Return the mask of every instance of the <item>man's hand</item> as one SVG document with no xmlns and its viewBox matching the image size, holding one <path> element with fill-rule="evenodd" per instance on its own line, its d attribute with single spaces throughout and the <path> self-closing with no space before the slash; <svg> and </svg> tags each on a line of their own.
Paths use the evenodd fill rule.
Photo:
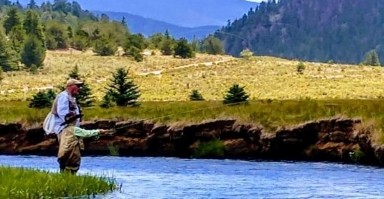
<svg viewBox="0 0 384 199">
<path fill-rule="evenodd" d="M 106 129 L 99 129 L 100 136 L 101 135 L 113 135 L 114 134 L 114 130 Z"/>
</svg>

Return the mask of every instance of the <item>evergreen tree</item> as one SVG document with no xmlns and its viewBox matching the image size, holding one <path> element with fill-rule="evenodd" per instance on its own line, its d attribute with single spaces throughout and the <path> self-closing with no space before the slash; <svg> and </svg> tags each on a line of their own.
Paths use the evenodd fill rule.
<svg viewBox="0 0 384 199">
<path fill-rule="evenodd" d="M 93 51 L 99 55 L 102 56 L 110 56 L 115 54 L 117 50 L 117 46 L 115 41 L 111 39 L 108 39 L 107 37 L 103 35 L 103 36 L 95 41 L 95 43 Z"/>
<path fill-rule="evenodd" d="M 13 27 L 17 26 L 21 26 L 22 25 L 21 20 L 18 11 L 18 9 L 14 7 L 10 9 L 7 14 L 7 17 L 4 22 L 4 27 L 6 35 L 8 35 L 10 31 L 11 31 Z"/>
<path fill-rule="evenodd" d="M 72 47 L 75 49 L 83 51 L 90 47 L 89 34 L 83 30 L 77 30 L 74 35 L 72 39 Z"/>
<path fill-rule="evenodd" d="M 220 40 L 218 38 L 211 36 L 210 36 L 203 41 L 203 46 L 204 50 L 206 53 L 216 55 L 225 53 L 224 52 L 223 47 Z"/>
<path fill-rule="evenodd" d="M 117 106 L 127 106 L 129 105 L 134 106 L 139 105 L 137 101 L 141 94 L 137 85 L 135 85 L 128 75 L 128 71 L 127 71 L 123 68 L 119 68 L 113 75 L 113 77 L 106 93 L 106 95 L 105 99 L 106 98 L 110 97 L 108 95 L 110 95 L 111 100 L 116 103 Z"/>
<path fill-rule="evenodd" d="M 26 14 L 26 16 L 23 25 L 25 32 L 28 36 L 32 35 L 42 42 L 43 46 L 45 46 L 45 40 L 42 26 L 40 22 L 38 14 L 34 11 L 30 10 L 28 10 Z"/>
<path fill-rule="evenodd" d="M 192 49 L 191 45 L 189 45 L 187 40 L 185 38 L 181 38 L 176 44 L 174 51 L 174 55 L 177 56 L 179 56 L 183 58 L 191 58 L 195 56 L 195 54 L 193 50 Z"/>
<path fill-rule="evenodd" d="M 9 45 L 7 40 L 4 34 L 0 30 L 0 67 L 1 67 L 3 71 L 9 71 L 14 70 L 18 68 L 18 58 L 17 54 L 14 50 L 13 51 Z"/>
<path fill-rule="evenodd" d="M 46 51 L 42 44 L 42 42 L 34 36 L 29 36 L 26 40 L 26 41 L 21 54 L 21 59 L 22 63 L 26 65 L 26 67 L 30 68 L 33 64 L 37 67 L 41 67 L 43 64 L 46 55 Z"/>
<path fill-rule="evenodd" d="M 46 108 L 51 107 L 52 103 L 52 99 L 50 97 L 47 93 L 43 91 L 39 91 L 38 93 L 34 95 L 30 103 L 29 102 L 29 107 L 32 108 Z"/>
<path fill-rule="evenodd" d="M 240 87 L 238 84 L 234 84 L 228 91 L 225 97 L 223 103 L 226 104 L 236 104 L 246 102 L 248 101 L 249 95 L 244 91 L 244 87 Z"/>
<path fill-rule="evenodd" d="M 27 8 L 31 9 L 35 9 L 38 8 L 38 7 L 35 1 L 33 0 L 29 0 L 31 1 L 27 4 Z"/>
<path fill-rule="evenodd" d="M 67 49 L 69 45 L 69 40 L 67 32 L 67 26 L 57 21 L 52 20 L 47 22 L 46 21 L 45 28 L 46 44 L 47 48 L 51 50 L 58 49 Z"/>
<path fill-rule="evenodd" d="M 201 94 L 198 90 L 192 90 L 191 94 L 189 95 L 189 99 L 192 101 L 200 101 L 204 100 L 204 99 Z"/>
<path fill-rule="evenodd" d="M 2 73 L 4 73 L 1 67 L 0 68 L 0 80 L 1 82 L 4 78 L 4 74 Z"/>
<path fill-rule="evenodd" d="M 372 50 L 370 51 L 366 54 L 365 59 L 363 62 L 364 65 L 374 66 L 378 66 L 382 65 L 380 63 L 379 57 L 376 51 L 377 50 Z"/>
<path fill-rule="evenodd" d="M 173 53 L 173 41 L 171 37 L 170 36 L 168 31 L 166 31 L 163 39 L 161 45 L 161 49 L 160 49 L 162 54 L 165 55 L 172 55 Z"/>
<path fill-rule="evenodd" d="M 156 33 L 152 35 L 148 38 L 149 44 L 149 48 L 154 49 L 160 49 L 161 47 L 162 41 L 164 37 L 165 36 L 161 33 Z"/>
<path fill-rule="evenodd" d="M 113 106 L 112 100 L 113 102 L 112 96 L 110 92 L 107 92 L 103 97 L 102 101 L 100 105 L 100 107 L 104 108 L 108 108 L 112 106 Z"/>
<path fill-rule="evenodd" d="M 135 57 L 133 58 L 137 61 L 142 61 L 143 59 L 142 52 L 145 48 L 146 47 L 145 40 L 144 36 L 140 34 L 132 34 L 127 37 L 125 44 L 123 47 L 125 54 L 125 55 Z"/>
<path fill-rule="evenodd" d="M 26 35 L 23 28 L 22 27 L 21 23 L 20 25 L 14 26 L 9 33 L 8 38 L 9 38 L 10 46 L 17 54 L 18 61 L 19 60 L 22 58 L 20 57 L 24 44 Z"/>
<path fill-rule="evenodd" d="M 15 8 L 21 9 L 19 10 L 23 9 L 23 7 L 19 1 L 20 0 L 17 0 L 15 4 L 13 5 L 17 7 Z"/>
</svg>

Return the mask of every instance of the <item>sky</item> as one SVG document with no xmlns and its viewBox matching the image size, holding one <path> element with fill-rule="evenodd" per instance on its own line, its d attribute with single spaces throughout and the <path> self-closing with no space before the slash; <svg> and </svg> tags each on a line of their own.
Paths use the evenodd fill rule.
<svg viewBox="0 0 384 199">
<path fill-rule="evenodd" d="M 223 26 L 227 24 L 228 20 L 232 21 L 238 18 L 240 18 L 252 8 L 255 8 L 260 0 L 128 0 L 74 0 L 79 3 L 83 9 L 98 11 L 106 11 L 123 12 L 170 23 L 181 26 L 188 27 L 193 27 L 209 25 Z M 31 0 L 19 0 L 20 3 L 25 5 Z M 43 2 L 49 1 L 47 0 L 35 0 L 39 5 Z M 52 2 L 55 0 L 48 0 Z"/>
</svg>

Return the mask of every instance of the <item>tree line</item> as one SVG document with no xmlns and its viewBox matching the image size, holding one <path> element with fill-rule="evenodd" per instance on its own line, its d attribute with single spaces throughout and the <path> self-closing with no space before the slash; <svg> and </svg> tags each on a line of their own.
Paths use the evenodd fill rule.
<svg viewBox="0 0 384 199">
<path fill-rule="evenodd" d="M 384 28 L 382 25 L 384 22 L 384 1 L 380 0 L 351 0 L 347 1 L 315 0 L 306 1 L 298 0 L 271 0 L 260 3 L 258 7 L 250 9 L 248 13 L 233 21 L 228 21 L 228 24 L 213 34 L 223 42 L 226 53 L 237 56 L 245 49 L 249 49 L 257 55 L 265 55 L 281 57 L 285 58 L 312 61 L 346 63 L 366 63 L 367 53 L 376 54 L 379 59 L 384 59 L 384 41 L 382 35 Z"/>
<path fill-rule="evenodd" d="M 12 3 L 8 0 L 0 0 L 0 15 L 3 16 L 0 20 L 0 61 L 1 70 L 6 71 L 21 70 L 26 69 L 31 71 L 35 71 L 43 66 L 47 50 L 67 49 L 71 48 L 82 51 L 91 49 L 97 56 L 115 56 L 119 47 L 123 48 L 124 52 L 122 56 L 126 56 L 132 58 L 137 61 L 143 61 L 143 53 L 144 49 L 158 49 L 164 55 L 171 55 L 182 58 L 189 58 L 194 57 L 196 52 L 200 52 L 212 54 L 223 54 L 223 49 L 221 43 L 217 38 L 210 36 L 203 40 L 198 40 L 188 41 L 184 38 L 174 39 L 168 31 L 161 33 L 157 33 L 145 38 L 142 34 L 132 34 L 129 30 L 129 24 L 126 24 L 124 17 L 121 21 L 110 20 L 108 16 L 104 14 L 96 16 L 88 11 L 84 11 L 76 1 L 70 2 L 63 0 L 54 0 L 53 3 L 45 2 L 39 6 L 32 0 L 25 8 L 18 2 Z"/>
</svg>

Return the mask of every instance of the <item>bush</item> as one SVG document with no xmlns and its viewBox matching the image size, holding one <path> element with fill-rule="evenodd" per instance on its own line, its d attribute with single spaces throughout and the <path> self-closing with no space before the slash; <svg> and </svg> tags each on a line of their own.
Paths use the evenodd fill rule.
<svg viewBox="0 0 384 199">
<path fill-rule="evenodd" d="M 301 62 L 299 64 L 298 62 L 297 69 L 298 74 L 303 74 L 305 69 L 305 65 Z"/>
<path fill-rule="evenodd" d="M 195 158 L 216 158 L 223 157 L 225 153 L 225 147 L 224 143 L 220 140 L 215 140 L 207 142 L 199 143 L 198 147 L 195 150 L 192 156 Z"/>
<path fill-rule="evenodd" d="M 55 98 L 54 92 L 51 90 L 47 90 L 49 91 L 40 91 L 36 94 L 33 97 L 29 105 L 30 108 L 46 108 L 51 107 L 53 99 Z"/>
<path fill-rule="evenodd" d="M 201 94 L 198 90 L 192 90 L 192 92 L 189 96 L 189 99 L 192 101 L 203 101 L 204 99 Z"/>
</svg>

